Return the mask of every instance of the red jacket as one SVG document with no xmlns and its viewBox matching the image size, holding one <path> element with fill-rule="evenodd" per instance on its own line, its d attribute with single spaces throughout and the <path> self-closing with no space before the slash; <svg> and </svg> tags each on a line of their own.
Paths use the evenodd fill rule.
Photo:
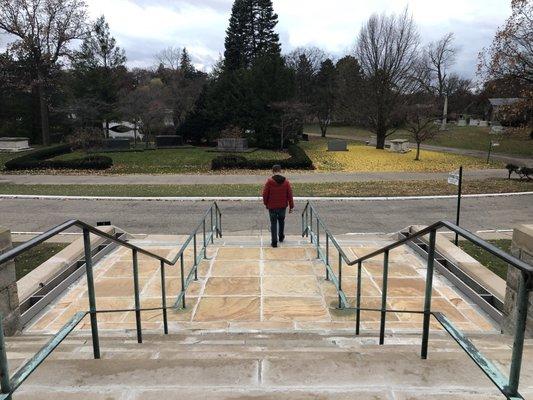
<svg viewBox="0 0 533 400">
<path fill-rule="evenodd" d="M 284 177 L 280 175 L 275 175 L 268 179 L 263 189 L 263 201 L 265 206 L 269 209 L 277 209 L 290 207 L 290 210 L 294 208 L 292 189 L 288 180 Z"/>
</svg>

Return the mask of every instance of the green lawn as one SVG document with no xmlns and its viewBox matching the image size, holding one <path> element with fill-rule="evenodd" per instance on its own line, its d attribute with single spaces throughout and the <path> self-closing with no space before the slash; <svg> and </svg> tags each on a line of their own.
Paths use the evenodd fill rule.
<svg viewBox="0 0 533 400">
<path fill-rule="evenodd" d="M 69 244 L 61 243 L 48 243 L 44 242 L 23 253 L 15 259 L 16 271 L 16 279 L 18 280 L 46 261 L 54 255 L 65 248 Z M 22 243 L 13 243 L 14 247 Z"/>
<path fill-rule="evenodd" d="M 106 152 L 101 155 L 113 158 L 113 167 L 105 172 L 111 173 L 132 174 L 197 173 L 204 173 L 210 171 L 212 159 L 223 154 L 232 154 L 230 153 L 221 153 L 206 151 L 209 149 L 203 148 L 189 148 L 185 149 L 167 149 L 151 150 L 131 152 Z M 248 159 L 259 160 L 281 160 L 289 157 L 288 153 L 268 150 L 259 150 L 249 153 L 238 153 Z M 85 154 L 79 151 L 57 157 L 57 159 L 70 159 L 83 157 Z"/>
<path fill-rule="evenodd" d="M 426 142 L 428 144 L 465 149 L 487 151 L 489 140 L 498 140 L 501 145 L 493 150 L 497 153 L 512 154 L 526 156 L 533 156 L 533 140 L 529 139 L 526 134 L 515 134 L 511 136 L 491 135 L 489 132 L 490 128 L 474 127 L 460 127 L 450 126 L 450 130 L 443 132 L 439 132 L 436 137 Z M 328 130 L 329 134 L 341 136 L 348 138 L 357 138 L 367 140 L 373 135 L 370 131 L 352 126 L 331 126 Z M 410 133 L 399 129 L 399 131 L 390 136 L 389 139 L 400 138 L 411 139 Z M 319 125 L 306 125 L 303 131 L 313 133 L 320 133 Z"/>
<path fill-rule="evenodd" d="M 467 253 L 483 265 L 502 278 L 506 280 L 508 265 L 504 262 L 490 253 L 469 242 L 459 241 L 459 246 Z M 489 240 L 488 242 L 503 250 L 504 251 L 509 253 L 511 248 L 511 240 L 507 239 L 501 239 L 499 240 Z"/>
<path fill-rule="evenodd" d="M 0 184 L 0 194 L 37 195 L 64 195 L 101 196 L 144 197 L 203 196 L 260 196 L 262 185 L 256 184 L 194 185 L 28 185 Z M 348 196 L 384 196 L 435 195 L 456 194 L 456 188 L 443 180 L 437 181 L 408 181 L 404 182 L 384 181 L 320 183 L 293 183 L 293 191 L 295 196 L 327 197 Z M 502 179 L 464 181 L 463 193 L 467 194 L 482 193 L 495 193 L 533 191 L 533 182 Z"/>
<path fill-rule="evenodd" d="M 503 167 L 502 163 L 495 163 L 487 164 L 485 160 L 478 158 L 447 153 L 421 150 L 419 162 L 414 160 L 415 155 L 414 151 L 403 154 L 391 152 L 387 150 L 379 150 L 374 147 L 365 145 L 360 142 L 354 141 L 348 141 L 348 151 L 338 152 L 327 152 L 327 140 L 313 137 L 307 142 L 302 142 L 301 146 L 312 160 L 318 171 L 369 172 L 444 172 L 456 169 L 461 165 L 466 168 L 477 169 Z"/>
</svg>

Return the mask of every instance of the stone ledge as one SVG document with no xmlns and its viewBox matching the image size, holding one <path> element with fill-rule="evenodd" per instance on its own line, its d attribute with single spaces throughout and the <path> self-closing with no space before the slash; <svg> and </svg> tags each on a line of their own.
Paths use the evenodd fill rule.
<svg viewBox="0 0 533 400">
<path fill-rule="evenodd" d="M 80 237 L 64 249 L 23 277 L 17 283 L 20 302 L 23 302 L 29 297 L 43 284 L 47 282 L 71 264 L 82 256 L 84 252 L 83 237 Z M 105 241 L 105 239 L 91 233 L 90 238 L 92 247 L 97 246 Z M 109 234 L 114 234 L 115 230 L 114 226 L 105 226 L 98 228 Z"/>
<path fill-rule="evenodd" d="M 442 233 L 438 233 L 436 240 L 436 250 L 455 264 L 467 275 L 489 291 L 499 300 L 504 302 L 506 289 L 506 281 L 498 276 L 465 252 L 451 241 Z M 426 226 L 417 225 L 409 228 L 410 233 L 418 232 Z M 423 237 L 424 242 L 428 242 L 429 235 Z"/>
</svg>

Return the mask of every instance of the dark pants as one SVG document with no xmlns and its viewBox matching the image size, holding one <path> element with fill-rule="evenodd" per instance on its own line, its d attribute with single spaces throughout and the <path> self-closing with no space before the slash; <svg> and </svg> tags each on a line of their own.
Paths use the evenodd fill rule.
<svg viewBox="0 0 533 400">
<path fill-rule="evenodd" d="M 269 210 L 271 226 L 271 236 L 272 244 L 277 244 L 278 240 L 284 240 L 284 228 L 285 222 L 286 208 L 282 208 L 280 209 L 271 209 Z"/>
</svg>

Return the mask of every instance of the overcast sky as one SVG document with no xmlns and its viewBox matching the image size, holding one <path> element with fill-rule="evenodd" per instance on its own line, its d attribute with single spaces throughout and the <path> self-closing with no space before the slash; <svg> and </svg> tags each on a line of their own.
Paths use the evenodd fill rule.
<svg viewBox="0 0 533 400">
<path fill-rule="evenodd" d="M 350 52 L 362 23 L 374 12 L 400 12 L 407 4 L 419 26 L 422 39 L 425 43 L 436 39 L 450 31 L 456 34 L 456 43 L 460 49 L 455 70 L 468 77 L 474 77 L 478 51 L 490 44 L 496 30 L 510 14 L 509 0 L 274 0 L 274 8 L 279 17 L 278 32 L 281 38 L 283 53 L 288 52 L 298 46 L 315 45 L 338 57 Z M 126 50 L 129 66 L 151 66 L 155 64 L 154 54 L 168 46 L 186 46 L 198 67 L 208 69 L 224 51 L 224 39 L 233 0 L 87 0 L 92 19 L 104 14 L 119 45 Z"/>
</svg>

